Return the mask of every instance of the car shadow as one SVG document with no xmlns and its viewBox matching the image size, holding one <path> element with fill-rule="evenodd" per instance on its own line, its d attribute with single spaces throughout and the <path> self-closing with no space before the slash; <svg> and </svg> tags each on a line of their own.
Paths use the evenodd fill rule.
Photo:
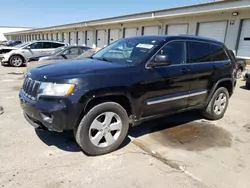
<svg viewBox="0 0 250 188">
<path fill-rule="evenodd" d="M 80 147 L 77 143 L 74 137 L 73 132 L 74 131 L 64 131 L 60 133 L 59 132 L 55 132 L 43 130 L 35 129 L 35 132 L 42 142 L 49 146 L 54 146 L 64 151 L 71 152 L 82 152 L 86 155 L 88 154 L 84 153 Z M 118 149 L 118 150 L 121 149 L 130 143 L 131 141 L 129 137 L 126 137 L 126 138 L 119 148 Z"/>
<path fill-rule="evenodd" d="M 141 124 L 130 129 L 129 134 L 131 137 L 136 138 L 140 137 L 144 135 L 153 133 L 168 129 L 174 127 L 175 127 L 192 122 L 196 120 L 198 120 L 203 119 L 199 113 L 196 113 L 198 112 L 194 110 L 194 111 L 185 112 L 178 114 L 173 115 L 164 117 L 159 119 L 152 120 Z"/>
<path fill-rule="evenodd" d="M 244 86 L 240 86 L 240 88 L 246 90 L 250 90 L 248 89 L 247 89 L 245 85 Z"/>
<path fill-rule="evenodd" d="M 35 128 L 35 132 L 42 142 L 49 146 L 55 146 L 60 149 L 65 151 L 72 152 L 77 152 L 81 151 L 81 149 L 76 142 L 73 133 L 73 131 L 65 131 L 60 133 L 58 132 L 47 131 L 36 129 Z"/>
</svg>

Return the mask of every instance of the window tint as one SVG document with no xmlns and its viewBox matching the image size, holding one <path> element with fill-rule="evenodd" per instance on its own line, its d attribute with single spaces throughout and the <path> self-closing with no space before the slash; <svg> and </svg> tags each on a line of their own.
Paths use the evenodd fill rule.
<svg viewBox="0 0 250 188">
<path fill-rule="evenodd" d="M 193 42 L 189 41 L 187 42 L 188 52 L 188 63 L 193 63 L 206 62 L 210 62 L 211 60 L 211 56 L 210 45 L 209 43 L 197 42 Z"/>
<path fill-rule="evenodd" d="M 51 48 L 51 43 L 49 42 L 43 42 L 43 48 L 46 49 Z"/>
<path fill-rule="evenodd" d="M 158 54 L 163 55 L 169 56 L 168 57 L 171 64 L 178 64 L 185 63 L 185 43 L 180 41 L 176 42 L 172 42 L 163 47 Z"/>
<path fill-rule="evenodd" d="M 52 48 L 57 48 L 63 46 L 64 46 L 64 44 L 56 43 L 52 43 Z"/>
<path fill-rule="evenodd" d="M 71 48 L 69 49 L 64 51 L 63 54 L 66 55 L 78 55 L 78 48 Z"/>
<path fill-rule="evenodd" d="M 33 43 L 29 45 L 30 47 L 30 49 L 42 49 L 42 43 L 40 42 L 37 42 Z"/>
<path fill-rule="evenodd" d="M 213 44 L 210 44 L 211 51 L 212 55 L 211 54 L 212 58 L 212 61 L 225 61 L 229 59 L 225 52 L 225 51 L 222 46 L 217 45 Z"/>
<path fill-rule="evenodd" d="M 87 50 L 83 48 L 79 48 L 79 53 L 78 51 L 79 55 L 80 55 L 86 51 Z"/>
</svg>

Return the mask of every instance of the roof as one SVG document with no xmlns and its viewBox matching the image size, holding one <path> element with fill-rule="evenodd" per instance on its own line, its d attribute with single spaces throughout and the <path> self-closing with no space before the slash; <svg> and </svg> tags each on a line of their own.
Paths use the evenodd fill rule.
<svg viewBox="0 0 250 188">
<path fill-rule="evenodd" d="M 192 40 L 197 40 L 207 42 L 211 42 L 216 44 L 223 45 L 223 43 L 213 39 L 199 36 L 191 35 L 179 35 L 175 36 L 167 35 L 150 35 L 148 36 L 139 36 L 127 38 L 124 38 L 124 40 L 131 39 L 142 38 L 156 40 L 156 39 L 163 40 L 176 40 L 180 39 L 187 40 L 187 39 Z"/>
<path fill-rule="evenodd" d="M 249 9 L 250 5 L 249 0 L 227 0 L 223 1 L 213 1 L 211 2 L 192 5 L 185 6 L 166 9 L 156 10 L 145 12 L 126 15 L 119 16 L 100 19 L 94 20 L 85 21 L 74 23 L 53 26 L 34 29 L 18 32 L 4 33 L 7 34 L 21 34 L 40 32 L 53 32 L 54 30 L 73 29 L 81 27 L 84 27 L 93 29 L 94 26 L 98 26 L 110 24 L 118 24 L 129 22 L 144 21 L 164 18 L 181 17 L 189 15 L 201 14 L 208 13 L 226 11 L 236 10 L 243 9 Z"/>
</svg>

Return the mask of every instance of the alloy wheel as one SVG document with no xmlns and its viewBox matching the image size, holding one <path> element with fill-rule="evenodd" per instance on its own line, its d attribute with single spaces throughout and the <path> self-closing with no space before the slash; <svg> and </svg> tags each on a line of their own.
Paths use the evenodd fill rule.
<svg viewBox="0 0 250 188">
<path fill-rule="evenodd" d="M 220 115 L 222 113 L 223 113 L 224 110 L 226 106 L 227 102 L 227 98 L 225 94 L 226 93 L 220 93 L 215 100 L 213 109 L 214 109 L 215 114 Z"/>
<path fill-rule="evenodd" d="M 106 147 L 112 145 L 119 137 L 121 133 L 122 126 L 122 122 L 121 119 L 116 113 L 112 112 L 106 112 L 101 114 L 97 117 L 94 120 L 91 124 L 89 130 L 89 138 L 92 144 L 96 146 L 97 147 Z"/>
</svg>

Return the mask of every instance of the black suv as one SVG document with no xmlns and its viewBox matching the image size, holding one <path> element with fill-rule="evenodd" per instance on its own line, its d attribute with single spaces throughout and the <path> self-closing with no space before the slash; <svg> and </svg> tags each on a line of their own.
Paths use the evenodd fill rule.
<svg viewBox="0 0 250 188">
<path fill-rule="evenodd" d="M 232 94 L 236 83 L 235 74 L 236 63 L 225 46 L 218 41 L 192 36 L 143 36 L 139 37 L 129 38 L 119 40 L 99 51 L 91 57 L 84 60 L 72 60 L 38 66 L 28 72 L 19 95 L 25 117 L 34 127 L 46 129 L 53 131 L 73 130 L 77 142 L 88 155 L 98 155 L 107 153 L 116 150 L 126 137 L 129 127 L 150 119 L 194 109 L 199 109 L 205 118 L 216 120 L 222 118 L 228 106 L 229 98 Z"/>
</svg>

